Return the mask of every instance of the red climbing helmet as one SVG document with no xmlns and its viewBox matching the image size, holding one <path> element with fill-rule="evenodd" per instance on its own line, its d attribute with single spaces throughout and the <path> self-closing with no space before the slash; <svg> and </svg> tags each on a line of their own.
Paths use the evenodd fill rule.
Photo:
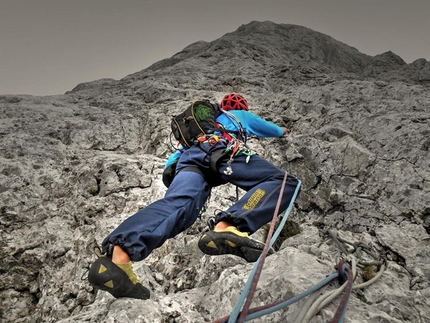
<svg viewBox="0 0 430 323">
<path fill-rule="evenodd" d="M 230 93 L 226 95 L 225 95 L 221 101 L 221 109 L 226 110 L 248 110 L 248 104 L 245 98 L 239 94 L 235 93 Z"/>
</svg>

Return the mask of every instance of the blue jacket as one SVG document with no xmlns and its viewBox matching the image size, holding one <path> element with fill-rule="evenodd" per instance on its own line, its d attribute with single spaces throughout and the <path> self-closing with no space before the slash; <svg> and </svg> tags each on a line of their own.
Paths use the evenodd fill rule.
<svg viewBox="0 0 430 323">
<path fill-rule="evenodd" d="M 266 120 L 261 118 L 253 113 L 245 110 L 232 110 L 228 112 L 237 118 L 241 122 L 242 126 L 246 131 L 247 136 L 254 135 L 260 137 L 281 137 L 284 133 L 283 129 L 275 124 Z M 231 131 L 236 132 L 240 130 L 239 126 L 235 120 L 231 118 L 226 114 L 222 113 L 217 119 L 217 122 L 223 125 L 225 129 Z M 165 164 L 164 168 L 166 168 L 178 159 L 182 151 L 178 150 L 171 154 Z M 178 147 L 181 149 L 183 147 Z"/>
<path fill-rule="evenodd" d="M 251 112 L 244 110 L 233 110 L 228 112 L 237 118 L 241 122 L 242 126 L 246 131 L 247 135 L 255 135 L 259 137 L 281 137 L 284 132 L 282 128 L 271 122 L 265 120 L 256 115 Z M 226 114 L 222 113 L 217 119 L 217 122 L 221 123 L 227 130 L 238 131 L 239 127 L 234 120 Z"/>
</svg>

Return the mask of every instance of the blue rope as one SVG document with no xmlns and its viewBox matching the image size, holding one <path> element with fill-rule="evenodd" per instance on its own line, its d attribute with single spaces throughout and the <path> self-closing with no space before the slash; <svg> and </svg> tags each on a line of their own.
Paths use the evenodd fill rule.
<svg viewBox="0 0 430 323">
<path fill-rule="evenodd" d="M 235 323 L 238 317 L 241 310 L 242 306 L 246 299 L 248 292 L 252 285 L 254 276 L 257 271 L 258 266 L 261 256 L 260 257 L 257 262 L 256 262 L 246 283 L 238 301 L 233 309 L 233 310 L 227 323 Z M 282 229 L 286 222 L 290 212 L 291 212 L 294 202 L 297 196 L 300 189 L 301 183 L 298 179 L 298 184 L 295 191 L 293 196 L 287 209 L 285 212 L 281 222 L 270 241 L 269 248 L 271 248 L 274 243 L 279 235 Z"/>
<path fill-rule="evenodd" d="M 251 308 L 249 312 L 250 314 L 244 320 L 247 321 L 255 319 L 272 313 L 288 306 L 294 303 L 299 301 L 320 289 L 334 280 L 339 277 L 338 271 L 327 277 L 306 291 L 290 299 L 283 301 L 275 302 L 271 304 L 259 306 L 260 307 Z M 214 321 L 214 323 L 226 323 L 231 316 L 228 316 L 221 319 Z"/>
<path fill-rule="evenodd" d="M 275 305 L 266 309 L 261 310 L 253 313 L 247 316 L 245 321 L 251 320 L 270 314 L 282 309 L 306 297 L 320 289 L 338 277 L 338 273 L 334 273 L 327 277 L 306 291 L 288 300 Z"/>
</svg>

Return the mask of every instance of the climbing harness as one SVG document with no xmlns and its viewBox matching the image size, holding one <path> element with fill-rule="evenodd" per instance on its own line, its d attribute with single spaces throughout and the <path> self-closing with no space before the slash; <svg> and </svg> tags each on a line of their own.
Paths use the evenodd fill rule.
<svg viewBox="0 0 430 323">
<path fill-rule="evenodd" d="M 316 299 L 310 307 L 306 308 L 303 305 L 294 321 L 294 322 L 307 323 L 325 307 L 329 304 L 337 297 L 343 293 L 341 300 L 331 323 L 342 323 L 345 317 L 348 303 L 352 290 L 368 287 L 381 277 L 386 268 L 386 260 L 377 260 L 378 256 L 372 252 L 369 247 L 361 243 L 352 243 L 347 241 L 331 231 L 326 231 L 334 240 L 343 254 L 338 264 L 335 266 L 336 272 L 330 275 L 306 291 L 290 299 L 278 301 L 273 303 L 253 308 L 250 307 L 269 248 L 273 245 L 283 228 L 300 189 L 301 181 L 299 180 L 291 202 L 284 214 L 280 223 L 274 234 L 273 233 L 275 225 L 277 221 L 277 216 L 281 199 L 285 185 L 287 175 L 286 173 L 281 189 L 279 200 L 271 223 L 264 250 L 255 264 L 238 300 L 230 315 L 212 322 L 215 323 L 240 323 L 258 318 L 273 313 L 299 301 L 319 291 L 337 279 L 341 285 L 338 289 L 327 292 Z M 379 271 L 373 278 L 366 282 L 360 284 L 354 285 L 354 281 L 357 273 L 357 262 L 359 266 L 374 265 L 380 266 Z M 360 259 L 363 251 L 375 260 L 368 262 Z M 342 243 L 348 244 L 353 249 L 349 252 Z"/>
<path fill-rule="evenodd" d="M 227 166 L 223 173 L 229 177 L 233 172 L 231 165 L 234 161 L 234 157 L 241 153 L 247 156 L 246 163 L 248 163 L 251 157 L 251 156 L 255 154 L 247 145 L 246 142 L 247 138 L 246 131 L 243 127 L 239 119 L 235 117 L 232 113 L 224 110 L 220 110 L 225 114 L 232 120 L 236 123 L 238 130 L 237 132 L 230 132 L 225 129 L 221 124 L 217 124 L 223 136 L 228 142 L 227 149 L 226 147 L 225 152 L 230 154 L 230 158 L 227 162 Z"/>
</svg>

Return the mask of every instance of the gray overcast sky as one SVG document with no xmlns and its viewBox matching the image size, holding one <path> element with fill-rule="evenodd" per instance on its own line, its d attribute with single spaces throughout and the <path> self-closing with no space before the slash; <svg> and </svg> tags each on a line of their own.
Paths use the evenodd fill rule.
<svg viewBox="0 0 430 323">
<path fill-rule="evenodd" d="M 409 63 L 419 58 L 430 60 L 430 0 L 200 0 L 0 0 L 0 94 L 23 94 L 42 95 L 61 94 L 81 83 L 103 78 L 118 79 L 141 70 L 162 59 L 172 56 L 193 42 L 201 40 L 212 41 L 254 20 L 301 25 L 323 33 L 356 48 L 361 52 L 372 56 L 391 50 Z"/>
</svg>

